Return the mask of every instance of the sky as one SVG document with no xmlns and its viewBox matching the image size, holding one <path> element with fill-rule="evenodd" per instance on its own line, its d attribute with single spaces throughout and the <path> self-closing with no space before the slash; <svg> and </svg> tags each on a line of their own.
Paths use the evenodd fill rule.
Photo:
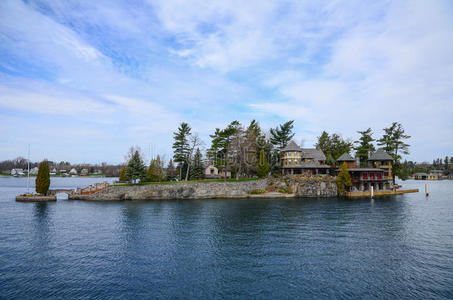
<svg viewBox="0 0 453 300">
<path fill-rule="evenodd" d="M 0 161 L 26 155 L 30 143 L 32 162 L 44 159 L 77 163 L 121 163 L 131 145 L 139 145 L 147 156 L 161 154 L 170 159 L 173 134 L 180 122 L 187 122 L 209 147 L 209 135 L 236 119 L 245 125 L 255 118 L 265 130 L 294 119 L 295 141 L 311 148 L 323 130 L 354 140 L 358 138 L 357 131 L 372 127 L 375 139 L 394 121 L 400 122 L 411 137 L 409 160 L 428 161 L 438 157 L 453 156 L 453 1 L 415 1 L 254 1 L 219 0 L 93 1 L 37 1 L 1 0 L 0 5 Z"/>
</svg>

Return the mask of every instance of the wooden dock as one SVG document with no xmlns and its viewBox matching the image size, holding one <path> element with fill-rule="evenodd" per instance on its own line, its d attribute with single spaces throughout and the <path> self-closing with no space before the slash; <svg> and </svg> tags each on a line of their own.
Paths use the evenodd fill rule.
<svg viewBox="0 0 453 300">
<path fill-rule="evenodd" d="M 379 196 L 398 195 L 408 193 L 415 193 L 419 192 L 419 189 L 408 189 L 406 190 L 394 190 L 378 191 L 374 191 L 374 196 Z M 346 192 L 345 196 L 348 197 L 370 197 L 370 191 L 364 191 L 360 192 Z"/>
</svg>

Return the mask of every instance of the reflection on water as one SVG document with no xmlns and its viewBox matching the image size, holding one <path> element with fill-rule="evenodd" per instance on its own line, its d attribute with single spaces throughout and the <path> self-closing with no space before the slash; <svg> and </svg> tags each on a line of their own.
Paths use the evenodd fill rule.
<svg viewBox="0 0 453 300">
<path fill-rule="evenodd" d="M 60 200 L 55 203 L 15 203 L 14 197 L 21 188 L 0 179 L 0 200 L 4 208 L 0 211 L 0 259 L 0 288 L 3 297 L 14 298 L 285 298 L 453 298 L 453 213 L 453 182 L 430 183 L 431 196 L 427 199 L 422 193 L 375 199 L 262 199 L 165 201 L 100 203 Z M 61 182 L 61 186 L 75 186 L 76 181 Z M 410 187 L 417 187 L 418 182 L 407 182 Z"/>
</svg>

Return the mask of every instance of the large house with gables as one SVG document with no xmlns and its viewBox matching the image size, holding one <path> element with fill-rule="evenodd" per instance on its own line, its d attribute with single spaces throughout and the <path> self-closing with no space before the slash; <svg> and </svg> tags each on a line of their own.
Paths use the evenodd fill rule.
<svg viewBox="0 0 453 300">
<path fill-rule="evenodd" d="M 313 148 L 302 148 L 297 145 L 294 141 L 290 141 L 286 147 L 281 151 L 281 163 L 282 175 L 303 175 L 307 176 L 324 174 L 328 174 L 330 167 L 326 163 L 326 158 L 324 154 L 321 150 Z"/>
</svg>

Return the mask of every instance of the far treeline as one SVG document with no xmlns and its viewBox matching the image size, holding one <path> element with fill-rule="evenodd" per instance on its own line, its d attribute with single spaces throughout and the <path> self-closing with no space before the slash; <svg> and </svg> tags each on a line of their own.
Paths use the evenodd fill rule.
<svg viewBox="0 0 453 300">
<path fill-rule="evenodd" d="M 204 144 L 197 133 L 192 131 L 191 127 L 188 123 L 182 122 L 173 134 L 173 155 L 165 168 L 162 155 L 152 159 L 149 166 L 145 166 L 143 155 L 138 147 L 132 147 L 129 152 L 126 165 L 120 172 L 120 181 L 141 182 L 160 182 L 168 180 L 195 180 L 205 178 L 204 168 L 211 165 L 216 167 L 224 181 L 228 179 L 222 174 L 227 174 L 238 180 L 245 178 L 262 177 L 281 174 L 280 157 L 281 150 L 294 138 L 294 120 L 289 121 L 267 131 L 263 130 L 255 119 L 247 125 L 243 125 L 238 121 L 233 121 L 224 128 L 216 128 L 210 136 L 210 144 L 206 151 L 202 152 Z M 375 139 L 371 127 L 358 132 L 359 139 L 355 141 L 344 139 L 340 134 L 323 131 L 317 139 L 315 147 L 323 151 L 327 159 L 326 163 L 331 166 L 335 166 L 338 158 L 345 152 L 359 157 L 361 164 L 365 165 L 369 153 L 374 151 L 378 148 L 382 148 L 394 158 L 394 174 L 402 179 L 406 179 L 411 171 L 407 167 L 408 162 L 401 162 L 402 156 L 409 154 L 409 145 L 406 141 L 411 137 L 405 134 L 402 124 L 395 122 L 388 127 L 383 129 L 384 133 L 382 137 Z"/>
</svg>

